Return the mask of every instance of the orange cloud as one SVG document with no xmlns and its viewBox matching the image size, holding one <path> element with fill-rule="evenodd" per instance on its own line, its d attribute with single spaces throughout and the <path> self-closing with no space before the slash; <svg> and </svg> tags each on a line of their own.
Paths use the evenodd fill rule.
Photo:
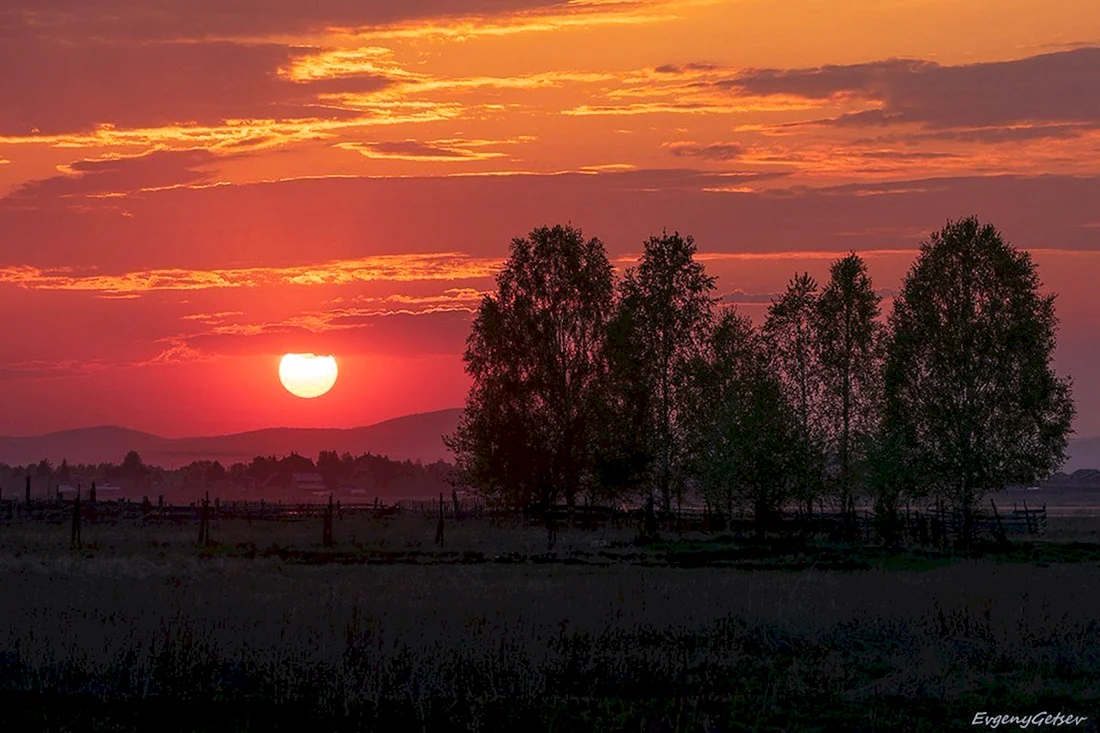
<svg viewBox="0 0 1100 733">
<path fill-rule="evenodd" d="M 195 321 L 210 324 L 217 323 L 230 316 L 235 316 L 244 315 L 244 311 L 221 311 L 212 313 L 205 313 L 191 314 L 180 317 L 184 320 Z"/>
<path fill-rule="evenodd" d="M 412 140 L 366 143 L 338 143 L 337 147 L 356 151 L 369 158 L 422 161 L 441 161 L 446 162 L 483 160 L 508 157 L 505 153 L 475 149 L 482 146 L 511 142 L 503 141 L 434 140 L 423 142 Z"/>
<path fill-rule="evenodd" d="M 704 144 L 700 144 L 693 141 L 682 141 L 663 144 L 674 155 L 680 157 L 694 157 L 712 160 L 724 161 L 737 159 L 741 157 L 743 152 L 743 145 L 735 142 L 720 142 Z"/>
<path fill-rule="evenodd" d="M 1100 71 L 1100 48 L 1082 48 L 1014 60 L 946 66 L 926 60 L 896 59 L 849 65 L 832 65 L 813 68 L 748 70 L 714 84 L 734 92 L 761 95 L 794 95 L 812 99 L 860 99 L 874 102 L 878 121 L 927 123 L 935 127 L 970 127 L 1041 121 L 1096 121 L 1095 84 Z"/>
<path fill-rule="evenodd" d="M 46 379 L 65 378 L 85 375 L 104 370 L 108 365 L 100 360 L 69 360 L 56 361 L 34 360 L 14 361 L 0 364 L 0 375 L 6 379 Z"/>
<path fill-rule="evenodd" d="M 26 266 L 0 268 L 0 282 L 34 290 L 57 290 L 89 292 L 105 296 L 138 295 L 158 291 L 179 291 L 288 285 L 305 286 L 340 285 L 358 282 L 479 279 L 493 276 L 503 260 L 498 259 L 476 258 L 454 252 L 426 254 L 382 255 L 293 267 L 198 270 L 167 269 L 124 273 L 116 275 L 76 274 L 68 268 L 42 269 Z"/>
<path fill-rule="evenodd" d="M 139 190 L 155 190 L 176 185 L 201 183 L 209 181 L 212 173 L 207 166 L 218 160 L 218 156 L 205 149 L 175 149 L 156 148 L 140 155 L 108 155 L 100 158 L 86 159 L 58 166 L 62 175 L 24 183 L 11 196 L 19 198 L 58 196 L 102 195 Z"/>
<path fill-rule="evenodd" d="M 312 82 L 322 80 L 377 75 L 392 79 L 423 79 L 423 75 L 408 71 L 394 60 L 394 51 L 390 48 L 375 46 L 331 49 L 296 57 L 291 63 L 277 70 L 280 76 L 295 82 Z"/>
<path fill-rule="evenodd" d="M 692 7 L 713 4 L 718 0 L 573 0 L 565 5 L 548 11 L 538 10 L 493 17 L 481 16 L 449 21 L 412 22 L 395 24 L 361 34 L 359 38 L 372 40 L 421 39 L 464 41 L 481 37 L 496 37 L 530 33 L 543 33 L 575 28 L 592 28 L 602 26 L 636 26 L 681 19 L 683 11 Z"/>
<path fill-rule="evenodd" d="M 187 344 L 183 339 L 174 337 L 167 339 L 158 340 L 170 344 L 148 360 L 133 363 L 125 366 L 141 367 L 155 365 L 165 365 L 208 360 L 215 357 L 203 353 Z"/>
<path fill-rule="evenodd" d="M 712 114 L 736 114 L 770 112 L 784 112 L 816 109 L 821 105 L 805 100 L 792 97 L 785 100 L 774 98 L 743 98 L 737 103 L 711 96 L 705 99 L 698 99 L 694 101 L 674 101 L 641 103 L 592 105 L 588 104 L 576 106 L 562 111 L 563 115 L 578 116 L 629 116 L 659 114 L 693 115 Z"/>
</svg>

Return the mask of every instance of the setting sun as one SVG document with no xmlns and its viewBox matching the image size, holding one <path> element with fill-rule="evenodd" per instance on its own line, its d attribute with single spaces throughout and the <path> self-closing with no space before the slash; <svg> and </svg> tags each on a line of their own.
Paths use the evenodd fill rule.
<svg viewBox="0 0 1100 733">
<path fill-rule="evenodd" d="M 279 369 L 279 379 L 290 394 L 303 398 L 313 398 L 326 394 L 336 382 L 338 372 L 336 360 L 332 355 L 322 356 L 311 354 L 298 354 L 288 353 L 281 358 Z"/>
</svg>

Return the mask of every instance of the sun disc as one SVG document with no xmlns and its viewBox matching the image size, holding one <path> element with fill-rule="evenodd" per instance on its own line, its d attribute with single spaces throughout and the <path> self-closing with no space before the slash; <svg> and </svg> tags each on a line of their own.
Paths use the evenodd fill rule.
<svg viewBox="0 0 1100 733">
<path fill-rule="evenodd" d="M 307 354 L 286 353 L 282 358 L 279 367 L 279 379 L 290 394 L 303 398 L 315 398 L 327 393 L 335 384 L 338 374 L 336 360 L 332 355 L 320 356 L 311 353 Z"/>
</svg>

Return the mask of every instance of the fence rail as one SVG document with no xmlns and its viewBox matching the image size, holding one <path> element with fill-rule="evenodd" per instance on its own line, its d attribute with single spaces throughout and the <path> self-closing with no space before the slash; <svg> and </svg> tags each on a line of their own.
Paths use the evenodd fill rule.
<svg viewBox="0 0 1100 733">
<path fill-rule="evenodd" d="M 381 518 L 410 514 L 432 520 L 509 519 L 535 525 L 589 529 L 611 526 L 619 528 L 651 522 L 662 530 L 752 532 L 758 527 L 751 518 L 741 515 L 727 516 L 700 505 L 681 505 L 668 512 L 627 505 L 557 505 L 516 510 L 494 507 L 478 500 L 452 496 L 435 499 L 404 499 L 388 504 L 376 500 L 372 502 L 334 503 L 335 517 L 366 516 Z M 121 499 L 102 502 L 81 502 L 81 514 L 92 522 L 181 523 L 200 521 L 203 511 L 202 502 L 180 505 Z M 772 517 L 767 524 L 768 531 L 795 532 L 869 538 L 884 527 L 869 511 L 846 514 L 819 512 L 808 516 L 799 510 Z M 328 511 L 328 503 L 245 501 L 223 501 L 216 499 L 208 505 L 209 516 L 216 521 L 223 519 L 288 522 L 323 519 Z M 963 536 L 963 518 L 940 505 L 905 510 L 893 531 L 921 544 L 938 543 Z M 1047 527 L 1047 507 L 1014 506 L 1011 510 L 1001 510 L 991 501 L 991 510 L 971 518 L 971 532 L 974 537 L 1046 533 Z M 73 501 L 40 500 L 27 503 L 14 500 L 0 501 L 0 525 L 29 522 L 62 523 L 72 520 Z"/>
</svg>

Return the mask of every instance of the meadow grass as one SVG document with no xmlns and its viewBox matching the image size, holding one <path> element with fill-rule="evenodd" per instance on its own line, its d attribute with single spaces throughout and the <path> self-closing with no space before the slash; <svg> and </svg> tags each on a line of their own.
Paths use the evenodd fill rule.
<svg viewBox="0 0 1100 733">
<path fill-rule="evenodd" d="M 85 527 L 86 550 L 68 550 L 68 527 L 27 524 L 0 528 L 0 730 L 302 730 L 303 718 L 312 730 L 530 731 L 943 730 L 965 728 L 978 710 L 1015 713 L 1064 710 L 1093 718 L 1100 705 L 1100 617 L 1092 600 L 1100 586 L 1100 562 L 1092 548 L 1068 554 L 1047 543 L 1020 545 L 1020 557 L 966 557 L 908 550 L 875 558 L 868 547 L 809 545 L 779 548 L 811 563 L 762 570 L 778 548 L 733 538 L 688 536 L 637 548 L 630 529 L 561 533 L 550 562 L 439 562 L 432 522 L 409 517 L 386 521 L 364 519 L 337 523 L 338 553 L 390 558 L 390 562 L 311 564 L 286 551 L 319 553 L 320 524 L 223 523 L 214 527 L 215 548 L 196 548 L 194 527 Z M 446 553 L 547 559 L 545 532 L 540 529 L 471 522 L 448 525 Z M 671 556 L 709 551 L 747 553 L 755 569 L 666 562 Z M 843 558 L 861 553 L 872 559 L 856 570 L 811 562 L 825 550 Z M 566 564 L 577 555 L 601 560 L 601 564 Z"/>
</svg>

